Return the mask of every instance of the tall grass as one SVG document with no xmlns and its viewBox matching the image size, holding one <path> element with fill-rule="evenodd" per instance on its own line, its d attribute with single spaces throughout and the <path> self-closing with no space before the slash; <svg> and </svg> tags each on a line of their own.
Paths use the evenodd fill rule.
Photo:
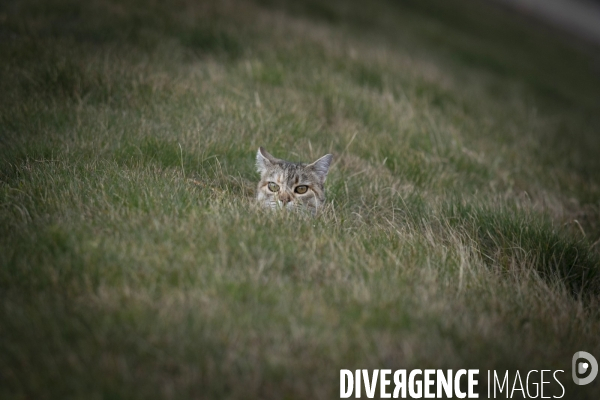
<svg viewBox="0 0 600 400">
<path fill-rule="evenodd" d="M 336 398 L 340 368 L 471 368 L 504 370 L 563 369 L 561 380 L 570 398 L 598 398 L 598 385 L 577 388 L 571 381 L 571 356 L 579 349 L 600 355 L 598 302 L 600 289 L 600 189 L 597 175 L 599 80 L 593 69 L 594 54 L 486 5 L 456 0 L 451 10 L 438 2 L 375 2 L 368 11 L 358 2 L 177 2 L 45 1 L 10 1 L 0 5 L 0 295 L 0 398 Z M 326 184 L 329 203 L 319 218 L 263 211 L 254 204 L 254 153 L 261 144 L 278 157 L 308 162 L 330 151 L 336 156 Z"/>
</svg>

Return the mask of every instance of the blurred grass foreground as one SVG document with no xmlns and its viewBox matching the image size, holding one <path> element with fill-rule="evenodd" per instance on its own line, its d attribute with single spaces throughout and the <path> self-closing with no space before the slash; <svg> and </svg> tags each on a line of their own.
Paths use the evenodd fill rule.
<svg viewBox="0 0 600 400">
<path fill-rule="evenodd" d="M 326 399 L 339 397 L 339 369 L 479 368 L 483 382 L 486 370 L 563 369 L 559 376 L 569 398 L 599 399 L 600 384 L 576 387 L 571 380 L 571 356 L 581 349 L 600 356 L 600 134 L 600 79 L 598 51 L 480 1 L 332 1 L 213 1 L 8 0 L 0 3 L 0 399 Z M 329 152 L 336 156 L 327 181 L 328 205 L 319 218 L 265 212 L 254 206 L 255 152 L 261 144 L 278 157 L 309 162 Z"/>
</svg>

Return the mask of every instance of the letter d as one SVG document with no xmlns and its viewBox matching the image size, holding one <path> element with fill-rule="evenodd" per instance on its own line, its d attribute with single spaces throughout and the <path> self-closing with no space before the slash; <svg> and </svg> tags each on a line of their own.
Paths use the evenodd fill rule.
<svg viewBox="0 0 600 400">
<path fill-rule="evenodd" d="M 340 398 L 348 398 L 352 395 L 354 383 L 353 380 L 353 373 L 349 370 L 344 369 L 340 371 Z"/>
<path fill-rule="evenodd" d="M 575 384 L 580 385 L 586 385 L 592 382 L 596 377 L 598 373 L 598 363 L 594 356 L 587 352 L 583 351 L 578 351 L 573 355 L 572 362 L 572 377 Z M 591 367 L 591 370 L 589 374 L 586 378 L 579 378 L 577 374 L 577 360 L 584 358 L 587 362 L 585 368 L 586 369 Z M 582 373 L 585 372 L 581 370 L 578 372 Z"/>
</svg>

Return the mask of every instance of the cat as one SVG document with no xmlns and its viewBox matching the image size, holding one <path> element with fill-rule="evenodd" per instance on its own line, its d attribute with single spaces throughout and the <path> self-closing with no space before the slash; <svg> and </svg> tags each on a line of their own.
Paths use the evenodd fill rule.
<svg viewBox="0 0 600 400">
<path fill-rule="evenodd" d="M 256 157 L 256 167 L 261 177 L 257 189 L 257 200 L 262 207 L 270 209 L 282 209 L 298 211 L 308 211 L 314 216 L 325 205 L 325 193 L 324 184 L 333 156 L 329 153 L 310 164 L 291 162 L 276 158 L 267 152 L 263 147 L 259 147 Z"/>
</svg>

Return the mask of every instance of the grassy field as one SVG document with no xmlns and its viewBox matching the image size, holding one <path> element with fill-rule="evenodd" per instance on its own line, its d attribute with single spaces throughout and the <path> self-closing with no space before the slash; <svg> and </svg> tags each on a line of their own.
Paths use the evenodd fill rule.
<svg viewBox="0 0 600 400">
<path fill-rule="evenodd" d="M 367 9 L 360 1 L 175 1 L 25 0 L 0 3 L 0 399 L 338 399 L 340 368 L 474 368 L 504 370 L 558 369 L 568 398 L 599 399 L 600 381 L 578 388 L 571 380 L 571 356 L 581 349 L 600 357 L 600 64 L 597 49 L 564 41 L 555 33 L 477 1 L 372 1 Z M 258 179 L 253 160 L 260 145 L 279 158 L 310 162 L 331 151 L 335 158 L 327 181 L 328 205 L 319 218 L 259 210 L 251 199 Z"/>
</svg>

